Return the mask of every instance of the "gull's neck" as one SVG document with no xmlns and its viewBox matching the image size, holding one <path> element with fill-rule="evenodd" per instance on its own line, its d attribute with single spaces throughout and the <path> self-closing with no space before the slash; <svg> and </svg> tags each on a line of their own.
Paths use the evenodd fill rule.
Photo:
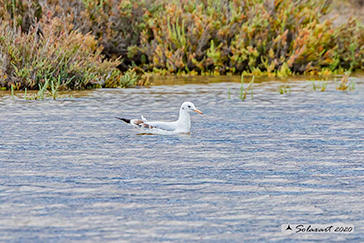
<svg viewBox="0 0 364 243">
<path fill-rule="evenodd" d="M 184 131 L 182 132 L 190 132 L 191 122 L 190 118 L 190 114 L 189 112 L 181 108 L 180 109 L 179 117 L 177 121 L 178 127 Z"/>
</svg>

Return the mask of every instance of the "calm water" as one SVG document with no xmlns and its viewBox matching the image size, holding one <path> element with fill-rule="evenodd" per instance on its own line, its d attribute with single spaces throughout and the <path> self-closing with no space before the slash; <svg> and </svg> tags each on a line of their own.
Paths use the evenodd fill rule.
<svg viewBox="0 0 364 243">
<path fill-rule="evenodd" d="M 254 88 L 254 101 L 249 98 L 243 102 L 239 99 L 239 83 L 221 83 L 154 86 L 148 89 L 102 90 L 83 92 L 74 99 L 37 101 L 12 100 L 8 94 L 0 96 L 0 242 L 67 242 L 72 241 L 95 242 L 258 242 L 266 241 L 287 242 L 317 241 L 364 242 L 364 79 L 355 79 L 358 91 L 346 93 L 336 91 L 333 83 L 329 83 L 327 92 L 313 92 L 306 81 L 293 81 L 291 94 L 280 95 L 276 92 L 281 83 L 274 81 L 257 83 Z M 193 114 L 191 135 L 168 136 L 138 136 L 135 130 L 115 118 L 115 116 L 138 117 L 142 114 L 149 120 L 177 120 L 179 106 L 184 101 L 192 101 L 205 115 Z M 310 234 L 284 235 L 280 232 L 280 224 L 294 223 L 331 224 L 337 222 L 355 225 L 355 234 Z M 228 86 L 232 94 L 228 100 Z"/>
</svg>

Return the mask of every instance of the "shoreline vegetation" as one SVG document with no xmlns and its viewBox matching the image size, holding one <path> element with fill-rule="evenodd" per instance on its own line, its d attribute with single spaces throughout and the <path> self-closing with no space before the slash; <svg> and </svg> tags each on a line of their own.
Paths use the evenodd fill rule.
<svg viewBox="0 0 364 243">
<path fill-rule="evenodd" d="M 50 90 L 54 93 L 59 90 L 87 89 L 104 87 L 111 88 L 149 85 L 151 75 L 233 75 L 283 77 L 302 74 L 311 75 L 332 75 L 364 69 L 364 25 L 362 19 L 351 17 L 339 24 L 334 23 L 338 16 L 332 16 L 333 4 L 332 0 L 304 0 L 300 1 L 280 0 L 232 0 L 228 1 L 212 0 L 143 0 L 137 1 L 95 0 L 32 0 L 26 1 L 0 0 L 0 89 L 5 90 Z M 364 1 L 352 0 L 353 4 L 364 5 Z"/>
<path fill-rule="evenodd" d="M 356 84 L 357 73 L 350 79 L 350 72 L 343 75 L 334 75 L 337 77 L 298 76 L 282 78 L 277 77 L 273 79 L 270 77 L 260 77 L 256 79 L 255 76 L 229 76 L 225 75 L 213 76 L 205 76 L 209 81 L 204 80 L 202 84 L 210 83 L 214 83 L 223 81 L 226 85 L 227 99 L 240 99 L 241 101 L 254 100 L 255 95 L 261 94 L 261 88 L 265 89 L 267 84 L 270 87 L 269 90 L 276 89 L 277 95 L 291 95 L 291 92 L 295 93 L 304 92 L 333 92 L 338 91 L 346 94 L 362 90 L 362 83 Z M 55 82 L 46 80 L 45 84 L 40 86 L 39 90 L 29 90 L 26 88 L 20 91 L 14 89 L 14 86 L 11 86 L 10 93 L 11 100 L 23 100 L 27 101 L 36 100 L 68 100 L 81 97 L 92 90 L 71 90 L 61 91 L 58 89 L 60 82 Z M 153 76 L 153 85 L 166 85 L 201 84 L 201 80 L 201 76 L 173 76 Z M 0 97 L 9 97 L 9 91 L 0 91 Z M 240 83 L 239 87 L 229 84 Z M 186 78 L 189 81 L 186 83 Z M 268 84 L 264 82 L 269 81 Z"/>
</svg>

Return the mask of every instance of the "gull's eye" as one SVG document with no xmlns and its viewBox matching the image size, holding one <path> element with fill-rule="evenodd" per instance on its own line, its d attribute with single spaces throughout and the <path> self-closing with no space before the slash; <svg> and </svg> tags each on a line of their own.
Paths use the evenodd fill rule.
<svg viewBox="0 0 364 243">
<path fill-rule="evenodd" d="M 188 104 L 188 108 L 191 108 L 190 104 L 189 106 Z"/>
</svg>

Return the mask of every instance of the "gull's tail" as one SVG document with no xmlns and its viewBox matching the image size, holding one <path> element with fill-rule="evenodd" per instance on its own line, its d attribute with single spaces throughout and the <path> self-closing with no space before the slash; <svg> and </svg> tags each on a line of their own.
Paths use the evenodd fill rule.
<svg viewBox="0 0 364 243">
<path fill-rule="evenodd" d="M 131 119 L 122 118 L 118 117 L 114 117 L 117 119 L 124 121 L 126 123 L 130 123 Z"/>
</svg>

